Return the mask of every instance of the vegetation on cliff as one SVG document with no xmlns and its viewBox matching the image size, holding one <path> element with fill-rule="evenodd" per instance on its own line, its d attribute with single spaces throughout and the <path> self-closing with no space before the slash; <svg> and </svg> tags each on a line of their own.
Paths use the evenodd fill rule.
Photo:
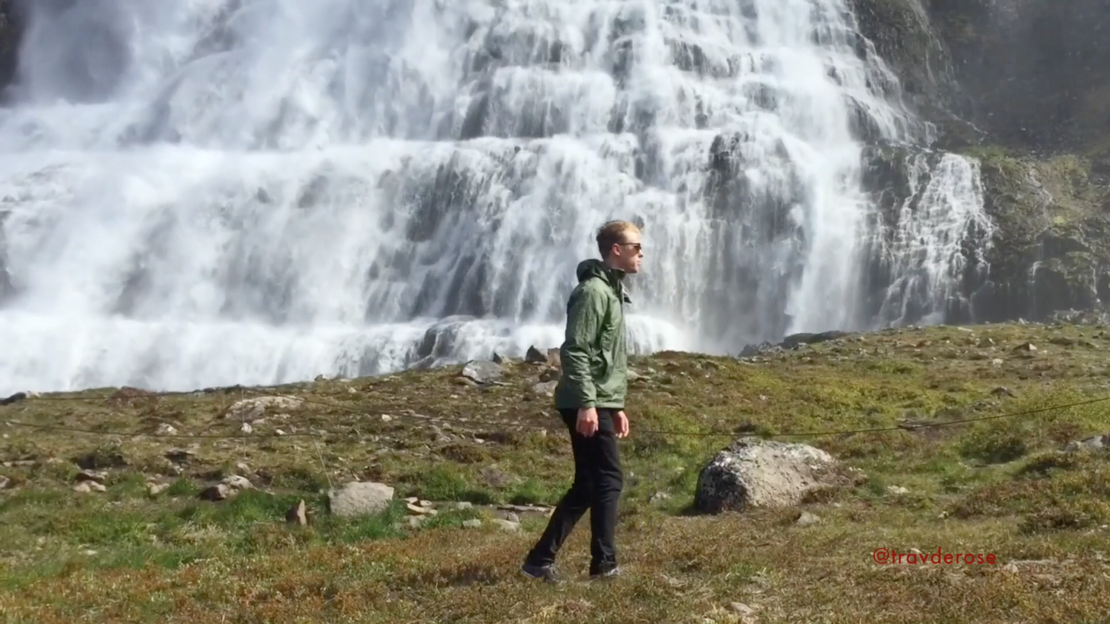
<svg viewBox="0 0 1110 624">
<path fill-rule="evenodd" d="M 632 436 L 622 444 L 627 476 L 619 536 L 626 576 L 609 586 L 575 582 L 557 589 L 529 582 L 518 574 L 520 558 L 542 528 L 544 517 L 522 517 L 517 530 L 463 524 L 496 514 L 496 503 L 553 504 L 571 479 L 568 443 L 543 394 L 547 365 L 513 361 L 490 383 L 472 384 L 451 368 L 352 380 L 326 380 L 271 389 L 228 389 L 161 397 L 111 389 L 30 398 L 0 408 L 0 419 L 62 428 L 56 431 L 0 425 L 0 560 L 0 610 L 12 622 L 129 621 L 184 621 L 535 622 L 991 622 L 1019 615 L 1029 622 L 1093 622 L 1110 608 L 1108 570 L 1101 550 L 1110 511 L 1104 495 L 1110 464 L 1103 450 L 1063 451 L 1067 443 L 1105 432 L 1105 402 L 1002 417 L 1102 397 L 1109 368 L 1104 357 L 1110 333 L 1101 327 L 995 325 L 901 330 L 847 337 L 741 360 L 669 353 L 633 360 Z M 823 448 L 865 476 L 858 485 L 815 498 L 798 508 L 697 517 L 689 511 L 700 466 L 741 432 L 764 435 L 896 427 L 889 431 L 781 438 Z M 325 490 L 351 480 L 385 481 L 400 498 L 475 502 L 473 509 L 447 510 L 413 528 L 400 502 L 377 517 L 339 519 L 327 513 Z M 996 564 L 880 565 L 870 558 L 880 546 L 901 552 L 994 554 Z M 582 522 L 560 562 L 572 580 L 585 569 L 589 522 Z M 209 486 L 233 474 L 251 481 L 253 488 L 216 502 L 197 499 Z M 242 399 L 275 394 L 293 398 L 286 405 L 244 418 L 232 409 Z M 282 514 L 302 498 L 313 521 L 307 526 L 287 525 Z M 74 492 L 75 483 L 99 471 L 106 491 Z M 915 426 L 987 417 L 941 427 Z"/>
</svg>

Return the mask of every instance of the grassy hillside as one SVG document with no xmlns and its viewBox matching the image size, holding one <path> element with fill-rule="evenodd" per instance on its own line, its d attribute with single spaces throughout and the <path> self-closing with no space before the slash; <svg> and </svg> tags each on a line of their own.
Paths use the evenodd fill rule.
<svg viewBox="0 0 1110 624">
<path fill-rule="evenodd" d="M 635 360 L 629 410 L 633 434 L 622 443 L 627 477 L 617 541 L 626 576 L 610 585 L 579 582 L 586 572 L 588 521 L 583 520 L 559 562 L 570 583 L 552 588 L 521 578 L 517 566 L 546 519 L 518 508 L 519 526 L 487 521 L 511 513 L 503 505 L 553 504 L 571 480 L 569 445 L 538 384 L 547 366 L 514 361 L 496 383 L 480 385 L 461 379 L 458 368 L 354 380 L 328 380 L 270 389 L 226 389 L 160 398 L 111 389 L 35 397 L 0 408 L 0 419 L 49 428 L 0 425 L 0 560 L 0 610 L 6 622 L 468 622 L 1034 622 L 1094 622 L 1110 611 L 1110 569 L 1104 555 L 1110 512 L 1110 464 L 1101 451 L 1062 452 L 1066 443 L 1110 431 L 1110 402 L 1046 409 L 1108 396 L 1110 332 L 1099 327 L 996 325 L 902 330 L 855 336 L 744 360 L 667 353 Z M 857 486 L 809 501 L 801 508 L 703 517 L 689 512 L 699 468 L 737 433 L 775 435 L 862 429 L 883 431 L 781 438 L 819 446 L 867 476 Z M 380 516 L 348 521 L 327 514 L 326 489 L 353 479 L 380 481 L 396 487 L 396 504 Z M 995 564 L 879 564 L 871 556 L 878 547 L 902 552 L 994 554 Z M 240 400 L 275 394 L 295 399 L 254 417 L 248 433 L 232 408 Z M 401 499 L 409 496 L 436 502 L 467 501 L 470 508 L 447 507 L 417 526 Z M 248 478 L 253 487 L 216 502 L 198 499 L 199 492 L 231 475 Z M 309 511 L 309 526 L 286 524 L 285 511 L 302 499 Z M 76 480 L 102 479 L 105 491 L 75 492 Z M 946 426 L 895 427 L 1040 411 Z M 802 510 L 820 520 L 798 523 Z"/>
</svg>

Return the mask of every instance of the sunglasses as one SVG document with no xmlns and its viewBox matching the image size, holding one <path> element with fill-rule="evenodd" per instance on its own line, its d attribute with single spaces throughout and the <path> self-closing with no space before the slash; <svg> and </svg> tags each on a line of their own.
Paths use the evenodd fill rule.
<svg viewBox="0 0 1110 624">
<path fill-rule="evenodd" d="M 620 246 L 625 247 L 630 247 L 636 252 L 642 251 L 642 243 L 619 243 Z"/>
</svg>

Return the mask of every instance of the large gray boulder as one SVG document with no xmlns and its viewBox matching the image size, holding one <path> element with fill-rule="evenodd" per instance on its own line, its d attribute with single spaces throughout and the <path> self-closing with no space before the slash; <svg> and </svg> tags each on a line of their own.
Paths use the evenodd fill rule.
<svg viewBox="0 0 1110 624">
<path fill-rule="evenodd" d="M 798 505 L 810 491 L 844 484 L 843 474 L 834 458 L 825 451 L 801 443 L 786 443 L 755 438 L 744 438 L 719 451 L 703 469 L 698 479 L 694 504 L 697 512 L 713 514 L 729 511 L 742 511 L 749 508 L 766 508 L 787 507 Z"/>
</svg>

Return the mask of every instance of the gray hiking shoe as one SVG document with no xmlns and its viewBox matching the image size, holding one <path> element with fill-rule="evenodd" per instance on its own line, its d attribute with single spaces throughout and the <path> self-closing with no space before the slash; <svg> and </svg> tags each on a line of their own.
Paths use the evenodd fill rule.
<svg viewBox="0 0 1110 624">
<path fill-rule="evenodd" d="M 614 566 L 614 567 L 606 569 L 596 573 L 592 573 L 590 576 L 590 580 L 609 580 L 621 576 L 621 568 Z"/>
<path fill-rule="evenodd" d="M 527 576 L 534 579 L 542 579 L 544 582 L 556 584 L 562 581 L 553 565 L 541 566 L 534 565 L 529 563 L 522 564 L 521 570 Z"/>
</svg>

